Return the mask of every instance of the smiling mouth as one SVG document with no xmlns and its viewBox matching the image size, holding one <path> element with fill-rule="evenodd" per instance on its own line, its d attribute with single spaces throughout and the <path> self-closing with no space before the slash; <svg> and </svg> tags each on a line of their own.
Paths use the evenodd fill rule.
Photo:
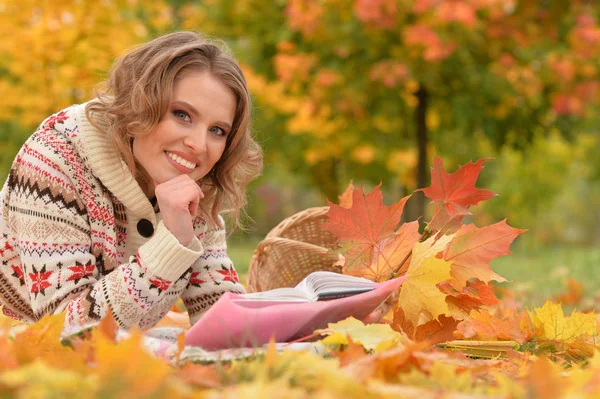
<svg viewBox="0 0 600 399">
<path fill-rule="evenodd" d="M 166 155 L 172 160 L 179 165 L 180 165 L 190 170 L 194 170 L 195 169 L 197 165 L 195 163 L 188 161 L 181 157 L 175 154 L 165 151 Z"/>
</svg>

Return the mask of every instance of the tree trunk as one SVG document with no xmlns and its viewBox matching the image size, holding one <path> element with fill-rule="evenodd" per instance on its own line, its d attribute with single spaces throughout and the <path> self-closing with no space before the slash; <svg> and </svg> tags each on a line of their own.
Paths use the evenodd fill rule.
<svg viewBox="0 0 600 399">
<path fill-rule="evenodd" d="M 321 193 L 325 196 L 325 198 L 334 203 L 338 203 L 338 197 L 340 194 L 340 186 L 338 170 L 338 160 L 334 158 L 329 158 L 318 163 L 311 168 L 311 174 L 313 182 L 318 188 Z"/>
<path fill-rule="evenodd" d="M 414 116 L 415 120 L 416 134 L 418 154 L 417 175 L 416 183 L 418 188 L 426 188 L 429 184 L 429 175 L 427 166 L 428 160 L 427 148 L 428 142 L 428 134 L 426 122 L 429 94 L 426 88 L 421 84 L 416 94 L 418 101 Z M 426 199 L 422 192 L 418 192 L 414 194 L 414 217 L 423 217 L 425 214 Z M 423 227 L 424 223 L 424 218 L 420 218 L 420 223 Z"/>
</svg>

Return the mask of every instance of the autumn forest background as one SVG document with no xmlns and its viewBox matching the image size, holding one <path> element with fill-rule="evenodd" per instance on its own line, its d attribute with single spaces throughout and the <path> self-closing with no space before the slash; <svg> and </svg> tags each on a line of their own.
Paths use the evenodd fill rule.
<svg viewBox="0 0 600 399">
<path fill-rule="evenodd" d="M 45 117 L 71 104 L 90 100 L 94 88 L 104 79 L 113 60 L 135 45 L 173 30 L 190 29 L 225 39 L 243 66 L 255 103 L 253 129 L 265 152 L 264 175 L 250 187 L 247 230 L 232 235 L 229 248 L 238 270 L 245 272 L 254 246 L 282 219 L 306 208 L 335 202 L 350 181 L 368 191 L 381 182 L 387 205 L 429 183 L 429 169 L 436 154 L 450 172 L 472 160 L 490 157 L 477 185 L 501 194 L 475 211 L 479 225 L 506 219 L 513 226 L 528 230 L 512 247 L 516 253 L 493 264 L 522 291 L 545 298 L 577 280 L 588 301 L 595 302 L 600 281 L 594 269 L 600 262 L 600 134 L 600 8 L 595 1 L 473 0 L 210 0 L 191 2 L 180 0 L 58 0 L 49 2 L 0 0 L 0 177 L 3 181 L 19 147 Z M 417 194 L 408 203 L 407 220 L 414 220 L 428 212 L 424 196 Z"/>
</svg>

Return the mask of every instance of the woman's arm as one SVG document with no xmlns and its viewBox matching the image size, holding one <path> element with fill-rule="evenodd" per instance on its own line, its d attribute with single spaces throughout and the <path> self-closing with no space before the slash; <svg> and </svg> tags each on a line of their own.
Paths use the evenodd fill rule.
<svg viewBox="0 0 600 399">
<path fill-rule="evenodd" d="M 240 284 L 237 272 L 227 254 L 226 233 L 224 228 L 215 227 L 208 230 L 204 228 L 204 221 L 197 217 L 195 223 L 198 238 L 203 246 L 204 252 L 192 266 L 191 275 L 187 287 L 183 293 L 182 298 L 189 314 L 191 324 L 195 323 L 202 315 L 211 306 L 226 292 L 245 293 L 244 287 Z M 219 215 L 220 221 L 224 226 L 224 220 Z"/>
<path fill-rule="evenodd" d="M 51 159 L 42 159 L 48 154 L 29 148 L 29 153 L 21 152 L 12 168 L 3 203 L 3 213 L 8 232 L 6 240 L 11 242 L 16 256 L 11 266 L 18 278 L 17 284 L 21 284 L 20 291 L 31 306 L 34 322 L 45 315 L 66 311 L 65 334 L 71 333 L 97 323 L 110 310 L 120 325 L 125 328 L 133 326 L 151 327 L 170 309 L 187 285 L 190 273 L 185 273 L 203 253 L 201 245 L 195 240 L 196 246 L 184 247 L 163 223 L 159 223 L 153 237 L 140 247 L 135 255 L 121 265 L 110 264 L 101 249 L 93 248 L 92 231 L 86 206 L 70 177 L 62 171 L 62 167 Z M 105 216 L 107 223 L 114 223 L 110 216 Z"/>
</svg>

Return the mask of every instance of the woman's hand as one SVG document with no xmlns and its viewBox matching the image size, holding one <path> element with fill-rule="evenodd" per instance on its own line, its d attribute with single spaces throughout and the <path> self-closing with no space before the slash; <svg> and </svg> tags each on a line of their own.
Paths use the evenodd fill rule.
<svg viewBox="0 0 600 399">
<path fill-rule="evenodd" d="M 196 215 L 200 199 L 205 196 L 196 182 L 187 175 L 179 175 L 179 176 L 155 186 L 155 193 L 160 210 L 163 222 L 168 229 L 178 240 L 182 245 L 186 246 L 191 242 L 194 237 L 193 219 Z"/>
</svg>

